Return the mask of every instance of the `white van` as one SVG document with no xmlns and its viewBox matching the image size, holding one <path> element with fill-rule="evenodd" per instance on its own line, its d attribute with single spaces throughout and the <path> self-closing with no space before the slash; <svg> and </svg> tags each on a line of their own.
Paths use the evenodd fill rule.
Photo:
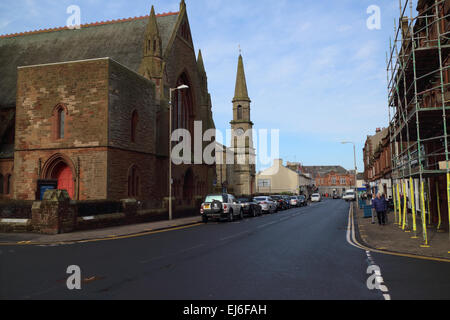
<svg viewBox="0 0 450 320">
<path fill-rule="evenodd" d="M 352 190 L 347 190 L 342 198 L 344 200 L 348 202 L 349 201 L 356 201 L 356 195 L 355 190 L 351 189 Z"/>
</svg>

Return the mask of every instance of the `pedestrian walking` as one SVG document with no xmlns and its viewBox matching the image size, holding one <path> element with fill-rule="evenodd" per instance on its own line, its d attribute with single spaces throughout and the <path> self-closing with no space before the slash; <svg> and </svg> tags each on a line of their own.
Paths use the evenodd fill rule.
<svg viewBox="0 0 450 320">
<path fill-rule="evenodd" d="M 373 193 L 370 197 L 370 204 L 372 207 L 372 224 L 375 224 L 375 218 L 376 214 L 375 210 L 373 206 L 373 202 L 375 198 L 375 196 Z"/>
<path fill-rule="evenodd" d="M 387 202 L 382 193 L 383 192 L 378 192 L 377 197 L 372 200 L 372 208 L 376 211 L 379 225 L 386 225 L 386 220 Z"/>
</svg>

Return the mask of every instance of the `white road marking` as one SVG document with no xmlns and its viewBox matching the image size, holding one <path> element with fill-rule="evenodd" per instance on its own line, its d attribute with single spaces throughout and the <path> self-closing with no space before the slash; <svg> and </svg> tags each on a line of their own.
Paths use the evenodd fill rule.
<svg viewBox="0 0 450 320">
<path fill-rule="evenodd" d="M 349 244 L 357 248 L 364 250 L 366 254 L 369 261 L 370 261 L 369 265 L 376 265 L 370 251 L 366 250 L 358 245 L 356 243 L 355 228 L 353 216 L 353 207 L 351 207 L 349 214 L 348 220 L 348 224 L 346 237 Z M 389 293 L 388 287 L 384 284 L 384 280 L 379 270 L 375 270 L 376 280 L 378 285 L 378 289 L 383 293 L 383 298 L 386 300 L 391 300 L 391 297 Z"/>
</svg>

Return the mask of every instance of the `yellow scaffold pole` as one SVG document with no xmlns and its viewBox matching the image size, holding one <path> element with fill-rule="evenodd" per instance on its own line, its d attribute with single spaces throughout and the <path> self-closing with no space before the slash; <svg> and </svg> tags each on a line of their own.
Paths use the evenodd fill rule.
<svg viewBox="0 0 450 320">
<path fill-rule="evenodd" d="M 400 190 L 400 186 L 401 185 L 397 184 L 397 190 L 398 206 L 398 220 L 396 220 L 396 224 L 399 225 L 400 225 L 401 217 L 401 201 L 400 192 L 399 188 Z"/>
<path fill-rule="evenodd" d="M 412 212 L 413 226 L 413 230 L 414 234 L 412 238 L 417 238 L 417 231 L 416 216 L 415 199 L 414 186 L 412 177 L 410 177 L 410 188 L 411 198 Z"/>
<path fill-rule="evenodd" d="M 428 188 L 427 197 L 427 203 L 428 221 L 428 225 L 431 225 L 431 215 L 430 204 L 431 192 L 430 183 L 430 179 L 428 179 L 427 182 L 427 190 Z"/>
<path fill-rule="evenodd" d="M 428 248 L 429 247 L 428 243 L 427 234 L 427 229 L 425 211 L 425 207 L 424 188 L 424 183 L 425 182 L 421 181 L 421 197 L 422 209 L 421 207 L 422 223 L 423 233 L 424 243 L 425 244 L 420 247 Z"/>
<path fill-rule="evenodd" d="M 394 184 L 393 189 L 393 194 L 394 210 L 394 214 L 395 218 L 394 225 L 396 224 L 397 218 L 397 199 L 396 188 L 396 184 Z"/>
<path fill-rule="evenodd" d="M 406 182 L 404 182 L 403 185 L 404 202 L 403 207 L 403 215 L 402 230 L 405 230 L 405 227 L 407 227 L 407 203 L 406 199 L 407 193 L 407 189 Z"/>
<path fill-rule="evenodd" d="M 449 226 L 449 238 L 450 236 L 450 173 L 447 173 L 447 192 L 448 206 L 448 210 Z"/>
<path fill-rule="evenodd" d="M 439 185 L 439 184 L 438 180 L 437 182 L 436 180 L 436 191 L 437 201 L 438 219 L 438 225 L 437 230 L 439 231 L 441 229 L 442 221 L 440 205 Z"/>
</svg>

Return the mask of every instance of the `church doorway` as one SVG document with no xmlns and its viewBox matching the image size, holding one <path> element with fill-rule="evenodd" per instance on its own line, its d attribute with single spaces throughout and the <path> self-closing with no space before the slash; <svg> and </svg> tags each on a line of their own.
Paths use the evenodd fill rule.
<svg viewBox="0 0 450 320">
<path fill-rule="evenodd" d="M 75 198 L 75 184 L 74 175 L 75 169 L 70 158 L 67 157 L 61 154 L 55 154 L 45 163 L 42 169 L 41 179 L 38 182 L 38 190 L 37 199 L 42 199 L 43 196 L 46 190 L 51 189 L 66 190 L 70 198 L 73 199 Z"/>
<path fill-rule="evenodd" d="M 57 181 L 57 189 L 60 190 L 66 190 L 68 193 L 70 198 L 73 199 L 74 193 L 74 183 L 72 171 L 68 165 L 63 162 L 61 162 L 55 167 L 54 171 L 53 176 L 52 178 Z"/>
</svg>

